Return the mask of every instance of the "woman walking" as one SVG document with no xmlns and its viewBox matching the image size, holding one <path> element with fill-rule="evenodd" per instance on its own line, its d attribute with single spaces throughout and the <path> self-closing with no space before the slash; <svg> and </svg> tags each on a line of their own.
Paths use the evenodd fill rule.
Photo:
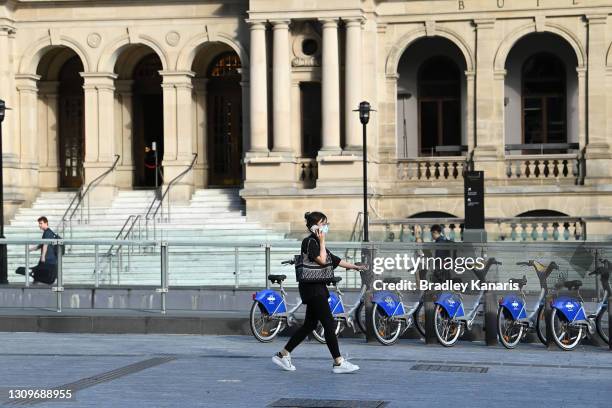
<svg viewBox="0 0 612 408">
<path fill-rule="evenodd" d="M 349 373 L 359 370 L 359 366 L 351 363 L 341 356 L 335 330 L 336 324 L 334 320 L 328 303 L 329 293 L 326 283 L 308 283 L 300 282 L 298 287 L 302 302 L 307 305 L 304 323 L 289 340 L 283 349 L 271 358 L 274 363 L 285 370 L 294 372 L 296 368 L 292 363 L 290 354 L 316 327 L 319 320 L 324 329 L 326 343 L 334 361 L 332 368 L 333 373 Z M 339 266 L 348 269 L 362 270 L 366 266 L 358 266 L 344 261 L 327 250 L 325 243 L 325 237 L 329 230 L 326 216 L 320 212 L 307 212 L 305 216 L 306 226 L 310 233 L 301 243 L 301 253 L 306 254 L 311 262 L 324 266 L 329 255 L 334 269 Z"/>
</svg>

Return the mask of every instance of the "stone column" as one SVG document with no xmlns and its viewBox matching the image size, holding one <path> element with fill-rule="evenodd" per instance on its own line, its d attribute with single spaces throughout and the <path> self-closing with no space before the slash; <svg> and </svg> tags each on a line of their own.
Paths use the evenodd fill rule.
<svg viewBox="0 0 612 408">
<path fill-rule="evenodd" d="M 59 181 L 59 154 L 58 145 L 59 141 L 58 116 L 58 92 L 59 82 L 55 81 L 43 81 L 38 83 L 39 95 L 38 111 L 39 155 L 39 187 L 45 189 L 57 189 Z"/>
<path fill-rule="evenodd" d="M 504 125 L 503 121 L 504 115 L 503 98 L 505 72 L 495 72 L 493 62 L 497 44 L 494 19 L 475 20 L 477 41 L 476 56 L 476 110 L 475 114 L 476 128 L 474 156 L 476 170 L 484 170 L 487 180 L 501 179 L 504 175 L 503 157 L 504 151 Z"/>
<path fill-rule="evenodd" d="M 35 197 L 38 192 L 38 132 L 37 116 L 38 98 L 38 94 L 37 81 L 41 79 L 39 75 L 16 75 L 16 85 L 18 93 L 19 135 L 13 135 L 20 142 L 14 147 L 18 147 L 17 153 L 19 158 L 19 167 L 22 174 L 20 178 L 21 189 L 27 202 L 31 202 Z M 16 111 L 9 111 L 9 115 L 12 113 Z M 3 135 L 6 139 L 8 135 Z"/>
<path fill-rule="evenodd" d="M 357 108 L 362 99 L 362 67 L 363 63 L 362 58 L 362 18 L 352 18 L 350 19 L 345 19 L 346 31 L 345 84 L 345 114 L 346 150 L 358 150 L 361 154 L 362 142 L 361 126 L 358 113 L 353 111 Z"/>
<path fill-rule="evenodd" d="M 467 121 L 466 119 L 467 125 L 467 139 L 468 153 L 472 151 L 475 147 L 475 134 L 474 130 L 475 122 L 475 110 L 474 112 L 475 100 L 474 101 L 475 94 L 474 90 L 475 82 L 475 71 L 465 71 L 466 81 L 466 85 Z"/>
<path fill-rule="evenodd" d="M 271 21 L 273 28 L 273 139 L 273 152 L 286 155 L 290 155 L 291 151 L 291 83 L 290 79 L 291 69 L 289 50 L 289 20 L 276 20 Z"/>
<path fill-rule="evenodd" d="M 329 18 L 331 19 L 321 19 L 323 28 L 322 63 L 322 146 L 320 154 L 327 155 L 340 154 L 340 112 L 339 110 L 340 100 L 338 40 L 338 19 Z"/>
<path fill-rule="evenodd" d="M 133 158 L 133 80 L 116 80 L 115 83 L 118 100 L 118 107 L 116 121 L 118 125 L 117 143 L 117 150 L 121 157 L 117 171 L 117 185 L 124 188 L 133 186 L 133 178 L 134 167 Z"/>
<path fill-rule="evenodd" d="M 115 154 L 121 154 L 116 150 L 115 137 L 115 92 L 114 82 L 117 77 L 115 73 L 80 73 L 84 79 L 85 119 L 85 158 L 84 163 L 85 185 L 89 184 L 100 175 L 110 168 L 115 160 Z M 116 192 L 116 172 L 112 172 L 103 179 L 89 195 L 88 201 L 92 207 L 110 205 Z"/>
<path fill-rule="evenodd" d="M 267 88 L 266 29 L 264 22 L 255 20 L 256 21 L 249 21 L 251 38 L 250 47 L 250 102 L 249 106 L 250 110 L 250 128 L 251 128 L 249 153 L 268 153 L 268 127 Z"/>
<path fill-rule="evenodd" d="M 194 101 L 192 95 L 193 89 L 192 80 L 194 73 L 190 71 L 185 72 L 179 71 L 175 72 L 159 71 L 163 78 L 162 86 L 163 90 L 164 132 L 164 149 L 162 162 L 164 179 L 164 184 L 169 183 L 182 172 L 187 169 L 193 160 L 194 146 L 193 105 Z M 174 184 L 170 193 L 170 202 L 188 202 L 193 192 L 193 171 L 188 171 L 178 182 Z"/>
<path fill-rule="evenodd" d="M 208 149 L 207 147 L 208 139 L 207 92 L 207 78 L 197 78 L 193 80 L 195 96 L 196 112 L 196 129 L 195 133 L 196 141 L 196 151 L 198 154 L 198 159 L 194 171 L 194 184 L 196 188 L 206 187 L 208 184 Z"/>
<path fill-rule="evenodd" d="M 607 103 L 606 90 L 604 85 L 606 80 L 606 58 L 607 48 L 609 44 L 606 37 L 607 27 L 607 14 L 600 15 L 587 15 L 588 25 L 588 68 L 587 73 L 588 93 L 588 143 L 586 152 L 587 174 L 587 181 L 592 182 L 594 178 L 612 178 L 612 171 L 609 166 L 610 152 L 610 142 L 607 135 Z"/>
</svg>

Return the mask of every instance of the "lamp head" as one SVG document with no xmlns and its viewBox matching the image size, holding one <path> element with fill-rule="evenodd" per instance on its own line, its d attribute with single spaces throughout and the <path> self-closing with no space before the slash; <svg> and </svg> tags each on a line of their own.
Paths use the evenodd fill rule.
<svg viewBox="0 0 612 408">
<path fill-rule="evenodd" d="M 359 104 L 359 109 L 358 107 L 360 121 L 362 124 L 366 124 L 369 122 L 370 116 L 371 106 L 369 102 L 365 101 L 364 101 Z"/>
</svg>

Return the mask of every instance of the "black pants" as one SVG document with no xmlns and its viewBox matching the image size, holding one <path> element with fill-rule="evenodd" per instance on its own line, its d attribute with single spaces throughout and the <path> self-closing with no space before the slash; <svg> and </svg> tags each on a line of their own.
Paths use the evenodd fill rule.
<svg viewBox="0 0 612 408">
<path fill-rule="evenodd" d="M 308 300 L 305 319 L 303 324 L 287 342 L 285 348 L 289 353 L 296 347 L 317 327 L 317 323 L 320 321 L 324 328 L 325 332 L 325 340 L 331 354 L 334 359 L 340 357 L 338 341 L 335 333 L 336 323 L 333 318 L 328 302 L 327 298 L 323 296 L 316 296 Z"/>
<path fill-rule="evenodd" d="M 48 264 L 39 262 L 39 264 L 31 269 L 29 276 L 33 277 L 34 281 L 42 282 L 48 284 L 53 284 L 57 277 L 57 265 L 53 264 Z M 19 267 L 15 272 L 18 274 L 25 275 L 25 267 Z"/>
</svg>

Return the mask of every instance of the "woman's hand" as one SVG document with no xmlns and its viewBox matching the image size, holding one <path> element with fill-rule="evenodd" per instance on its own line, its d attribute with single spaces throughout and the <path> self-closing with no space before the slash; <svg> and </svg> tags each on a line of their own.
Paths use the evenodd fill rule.
<svg viewBox="0 0 612 408">
<path fill-rule="evenodd" d="M 320 242 L 324 242 L 325 240 L 325 234 L 320 230 L 322 229 L 316 229 L 315 231 L 315 235 L 316 235 Z"/>
</svg>

